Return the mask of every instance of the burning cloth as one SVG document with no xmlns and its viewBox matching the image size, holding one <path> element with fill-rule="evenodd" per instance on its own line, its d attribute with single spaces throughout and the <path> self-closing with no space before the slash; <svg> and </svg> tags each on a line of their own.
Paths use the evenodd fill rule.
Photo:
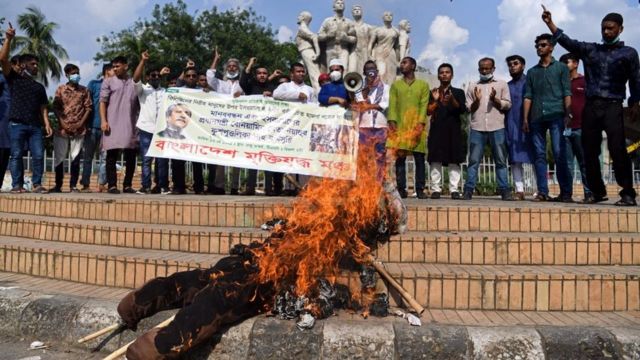
<svg viewBox="0 0 640 360">
<path fill-rule="evenodd" d="M 360 171 L 358 181 L 318 179 L 311 181 L 285 217 L 285 224 L 276 226 L 270 237 L 262 242 L 234 246 L 230 255 L 222 259 L 211 268 L 179 272 L 167 277 L 154 279 L 124 297 L 118 307 L 118 312 L 129 329 L 135 329 L 140 320 L 163 310 L 180 308 L 174 319 L 167 327 L 153 329 L 140 336 L 127 350 L 127 359 L 166 359 L 177 358 L 193 347 L 204 342 L 226 327 L 247 318 L 270 311 L 284 319 L 299 319 L 298 328 L 309 328 L 317 318 L 332 316 L 334 308 L 347 308 L 373 315 L 386 315 L 388 305 L 386 294 L 375 294 L 376 275 L 371 263 L 370 251 L 379 243 L 387 241 L 392 233 L 404 232 L 407 220 L 406 209 L 393 185 L 387 183 L 383 186 L 375 180 L 375 172 Z M 338 282 L 345 270 L 359 272 L 361 290 L 353 291 Z M 359 159 L 369 160 L 375 158 L 359 155 Z"/>
</svg>

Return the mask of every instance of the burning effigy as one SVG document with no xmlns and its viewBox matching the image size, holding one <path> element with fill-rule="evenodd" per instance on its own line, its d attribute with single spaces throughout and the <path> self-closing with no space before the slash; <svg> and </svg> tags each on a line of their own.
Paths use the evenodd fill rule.
<svg viewBox="0 0 640 360">
<path fill-rule="evenodd" d="M 407 221 L 406 209 L 392 182 L 377 182 L 373 164 L 374 158 L 364 146 L 359 152 L 359 170 L 356 182 L 323 178 L 313 179 L 292 205 L 291 211 L 284 210 L 267 240 L 233 247 L 229 256 L 223 258 L 210 268 L 175 273 L 167 277 L 153 279 L 124 297 L 117 308 L 126 328 L 135 330 L 140 320 L 163 310 L 180 309 L 167 326 L 150 330 L 136 339 L 127 349 L 126 359 L 164 359 L 177 358 L 230 325 L 259 314 L 271 313 L 283 319 L 296 319 L 299 329 L 311 328 L 315 321 L 333 315 L 335 309 L 342 308 L 361 312 L 365 317 L 370 315 L 386 316 L 388 308 L 387 292 L 376 292 L 377 277 L 371 254 L 378 244 L 388 241 L 392 234 L 404 231 Z M 358 286 L 340 283 L 345 273 L 357 274 Z"/>
</svg>

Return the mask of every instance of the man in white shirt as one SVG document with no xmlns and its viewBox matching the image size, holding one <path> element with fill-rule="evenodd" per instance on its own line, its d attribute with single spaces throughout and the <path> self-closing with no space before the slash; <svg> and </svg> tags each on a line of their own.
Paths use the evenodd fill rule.
<svg viewBox="0 0 640 360">
<path fill-rule="evenodd" d="M 282 83 L 273 91 L 273 98 L 277 100 L 293 102 L 312 103 L 317 103 L 317 97 L 312 87 L 304 83 L 304 79 L 306 75 L 306 68 L 300 63 L 293 63 L 290 68 L 290 82 Z M 285 186 L 285 195 L 295 195 L 297 192 L 287 179 Z M 310 176 L 302 175 L 296 175 L 299 185 L 304 186 L 308 181 Z"/>
<path fill-rule="evenodd" d="M 379 75 L 376 63 L 369 59 L 365 64 L 363 70 L 365 77 L 366 83 L 362 90 L 356 93 L 355 98 L 358 103 L 354 106 L 358 112 L 360 153 L 370 147 L 372 147 L 375 154 L 376 168 L 376 179 L 382 183 L 385 173 L 387 129 L 388 128 L 387 119 L 384 112 L 389 106 L 389 85 L 383 83 Z"/>
<path fill-rule="evenodd" d="M 207 70 L 206 75 L 207 81 L 212 90 L 221 94 L 226 94 L 234 97 L 238 97 L 244 93 L 239 81 L 240 69 L 240 65 L 239 60 L 232 58 L 228 59 L 225 65 L 225 72 L 221 80 L 216 77 L 216 69 L 220 59 L 220 55 L 216 46 L 214 53 L 214 57 L 210 69 Z M 215 165 L 215 184 L 213 189 L 209 189 L 208 193 L 217 194 L 224 194 L 225 180 L 225 171 L 226 167 L 219 165 Z M 231 195 L 238 195 L 240 184 L 240 168 L 231 167 Z M 209 166 L 209 174 L 213 173 L 212 170 L 213 166 Z"/>
<path fill-rule="evenodd" d="M 151 166 L 153 158 L 146 156 L 151 143 L 152 138 L 155 131 L 162 104 L 165 89 L 160 86 L 160 77 L 169 74 L 170 70 L 166 66 L 159 71 L 152 68 L 147 71 L 147 83 L 143 84 L 141 81 L 145 66 L 150 57 L 147 51 L 141 53 L 141 59 L 133 75 L 134 87 L 137 94 L 140 105 L 140 111 L 136 126 L 138 130 L 140 149 L 140 155 L 142 159 L 142 187 L 136 192 L 139 194 L 148 194 L 152 192 L 151 186 Z M 169 160 L 164 158 L 156 158 L 156 169 L 157 175 L 156 182 L 156 188 L 153 192 L 159 192 L 165 194 L 169 193 L 168 178 L 168 166 Z"/>
<path fill-rule="evenodd" d="M 306 68 L 300 63 L 294 63 L 290 69 L 290 75 L 291 81 L 279 85 L 275 90 L 273 94 L 274 99 L 284 101 L 308 103 L 313 103 L 317 102 L 316 96 L 314 90 L 311 86 L 305 84 L 304 79 L 306 75 Z"/>
</svg>

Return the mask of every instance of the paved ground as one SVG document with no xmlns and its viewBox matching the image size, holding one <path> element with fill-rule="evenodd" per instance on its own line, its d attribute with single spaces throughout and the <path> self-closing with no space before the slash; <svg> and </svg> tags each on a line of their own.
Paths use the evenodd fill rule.
<svg viewBox="0 0 640 360">
<path fill-rule="evenodd" d="M 104 357 L 104 354 L 92 354 L 82 349 L 73 347 L 69 347 L 63 344 L 57 343 L 46 343 L 47 348 L 43 349 L 33 350 L 29 348 L 33 339 L 27 338 L 20 338 L 9 336 L 0 336 L 0 349 L 2 349 L 0 356 L 0 360 L 67 360 L 100 359 Z"/>
</svg>

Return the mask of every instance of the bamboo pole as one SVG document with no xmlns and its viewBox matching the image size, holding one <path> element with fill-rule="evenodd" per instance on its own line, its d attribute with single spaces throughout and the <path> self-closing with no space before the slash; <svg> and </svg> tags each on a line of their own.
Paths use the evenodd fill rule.
<svg viewBox="0 0 640 360">
<path fill-rule="evenodd" d="M 78 343 L 82 343 L 96 338 L 106 333 L 116 329 L 122 324 L 119 323 L 115 323 L 111 325 L 86 336 L 78 340 Z"/>
<path fill-rule="evenodd" d="M 381 262 L 372 257 L 371 258 L 372 264 L 378 272 L 392 287 L 398 291 L 405 301 L 416 311 L 418 315 L 421 315 L 425 310 L 410 293 L 409 293 L 390 275 L 384 267 Z"/>
<path fill-rule="evenodd" d="M 103 359 L 104 360 L 114 360 L 121 356 L 125 354 L 128 348 L 135 340 L 135 339 L 130 342 L 115 351 Z M 153 327 L 156 328 L 162 328 L 166 326 L 172 321 L 174 320 L 175 316 L 176 315 L 174 315 L 169 318 L 155 326 Z"/>
</svg>

